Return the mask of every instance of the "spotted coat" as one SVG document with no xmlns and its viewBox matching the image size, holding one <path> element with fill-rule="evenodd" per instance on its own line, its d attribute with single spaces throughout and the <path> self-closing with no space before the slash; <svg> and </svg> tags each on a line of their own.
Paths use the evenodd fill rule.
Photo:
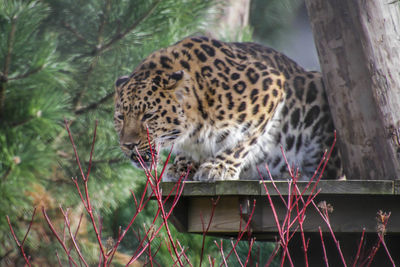
<svg viewBox="0 0 400 267">
<path fill-rule="evenodd" d="M 258 169 L 265 175 L 267 164 L 274 178 L 288 177 L 287 166 L 282 155 L 282 148 L 290 164 L 298 168 L 302 179 L 308 179 L 313 175 L 321 160 L 325 150 L 330 148 L 334 139 L 334 128 L 320 73 L 306 71 L 286 56 L 272 49 L 253 43 L 228 43 L 206 37 L 189 37 L 171 46 L 155 52 L 142 61 L 129 76 L 120 77 L 116 82 L 115 107 L 115 126 L 120 138 L 120 146 L 126 155 L 137 165 L 138 151 L 145 160 L 151 160 L 147 131 L 148 131 L 154 147 L 173 147 L 176 156 L 174 164 L 170 165 L 167 174 L 168 179 L 175 180 L 190 167 L 190 179 L 210 181 L 217 180 L 259 179 Z M 338 178 L 342 171 L 339 152 L 334 148 L 324 174 L 324 178 Z"/>
</svg>

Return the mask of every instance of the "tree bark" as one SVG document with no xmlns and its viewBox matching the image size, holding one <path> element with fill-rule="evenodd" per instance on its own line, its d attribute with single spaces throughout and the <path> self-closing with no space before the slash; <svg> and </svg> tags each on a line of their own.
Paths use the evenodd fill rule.
<svg viewBox="0 0 400 267">
<path fill-rule="evenodd" d="M 390 0 L 367 1 L 363 0 L 306 0 L 306 2 L 325 83 L 328 99 L 338 134 L 339 146 L 347 179 L 379 180 L 400 178 L 400 27 L 400 9 L 399 4 L 389 4 Z"/>
</svg>

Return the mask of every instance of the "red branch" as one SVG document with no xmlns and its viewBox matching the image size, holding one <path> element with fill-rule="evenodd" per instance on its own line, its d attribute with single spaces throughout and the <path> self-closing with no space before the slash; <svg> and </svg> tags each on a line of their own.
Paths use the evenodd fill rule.
<svg viewBox="0 0 400 267">
<path fill-rule="evenodd" d="M 365 228 L 364 227 L 362 233 L 358 248 L 354 262 L 352 266 L 355 267 L 357 266 L 357 263 L 360 257 L 361 249 L 363 244 L 365 232 Z"/>
<path fill-rule="evenodd" d="M 204 219 L 202 215 L 203 214 L 200 214 L 200 218 L 202 223 L 202 228 L 203 232 L 202 239 L 202 244 L 201 248 L 200 261 L 199 266 L 203 265 L 202 264 L 204 253 L 205 239 L 211 225 L 216 208 L 217 205 L 220 199 L 220 196 L 218 196 L 217 200 L 212 199 L 212 206 L 211 213 L 207 227 L 204 229 L 205 224 L 204 223 Z"/>
<path fill-rule="evenodd" d="M 32 216 L 30 221 L 26 232 L 22 241 L 20 242 L 16 235 L 12 226 L 8 215 L 6 215 L 7 222 L 14 240 L 20 251 L 26 263 L 29 267 L 31 266 L 30 261 L 30 256 L 27 256 L 25 252 L 23 247 L 27 237 L 29 233 L 33 223 L 34 217 L 36 213 L 36 207 L 33 211 Z"/>
<path fill-rule="evenodd" d="M 59 235 L 55 229 L 53 225 L 46 212 L 44 207 L 42 207 L 42 213 L 49 227 L 53 234 L 56 238 L 62 247 L 64 251 L 68 257 L 69 261 L 75 265 L 76 266 L 78 266 L 70 254 L 70 250 L 66 247 L 65 241 L 61 239 Z"/>
<path fill-rule="evenodd" d="M 175 266 L 192 266 L 185 247 L 176 239 L 172 235 L 168 220 L 176 206 L 182 194 L 190 169 L 188 168 L 186 175 L 182 175 L 177 182 L 169 192 L 162 192 L 161 182 L 171 155 L 171 150 L 161 172 L 157 172 L 158 156 L 159 150 L 154 148 L 151 141 L 149 131 L 147 131 L 147 135 L 152 159 L 150 166 L 146 166 L 138 150 L 137 152 L 138 158 L 146 176 L 146 184 L 145 189 L 140 197 L 131 191 L 135 208 L 135 212 L 124 230 L 119 229 L 116 241 L 111 248 L 103 243 L 102 236 L 102 220 L 100 216 L 95 219 L 89 193 L 88 185 L 95 145 L 97 128 L 97 121 L 94 131 L 87 171 L 83 170 L 74 140 L 66 120 L 65 124 L 72 146 L 83 184 L 80 185 L 77 178 L 72 179 L 82 203 L 90 219 L 91 225 L 95 233 L 100 252 L 98 266 L 110 266 L 118 247 L 132 225 L 152 197 L 156 199 L 158 208 L 152 222 L 148 227 L 144 226 L 144 237 L 137 233 L 139 244 L 126 266 L 133 263 L 142 255 L 148 255 L 145 264 L 152 266 L 156 263 L 154 258 L 160 249 L 161 244 L 157 247 L 151 244 L 163 228 L 166 230 L 167 237 L 166 242 L 168 250 Z M 308 267 L 308 251 L 309 243 L 304 234 L 304 225 L 307 209 L 311 203 L 326 223 L 345 267 L 346 263 L 339 242 L 336 238 L 332 228 L 327 207 L 318 207 L 315 203 L 315 197 L 321 192 L 317 187 L 334 147 L 336 140 L 336 132 L 333 144 L 329 152 L 325 152 L 314 174 L 303 190 L 298 189 L 299 170 L 290 165 L 282 148 L 282 153 L 289 173 L 291 177 L 288 182 L 288 194 L 285 198 L 278 189 L 267 166 L 270 181 L 286 209 L 283 219 L 278 217 L 277 210 L 266 183 L 260 173 L 260 177 L 269 202 L 279 235 L 277 239 L 276 246 L 268 260 L 267 265 L 268 267 L 281 249 L 281 267 L 287 259 L 289 265 L 294 266 L 289 251 L 288 244 L 296 232 L 300 232 L 304 256 L 304 265 Z M 235 242 L 231 240 L 231 250 L 225 255 L 222 239 L 220 243 L 214 241 L 221 255 L 221 265 L 228 266 L 228 258 L 234 253 L 240 266 L 252 265 L 252 251 L 255 239 L 251 237 L 252 233 L 250 224 L 255 211 L 256 199 L 246 222 L 243 218 L 242 208 L 240 205 L 240 228 Z M 68 258 L 70 266 L 88 265 L 79 247 L 77 239 L 83 216 L 81 215 L 75 232 L 72 231 L 68 212 L 59 207 L 64 217 L 64 227 L 61 233 L 57 232 L 46 212 L 45 208 L 41 208 L 43 215 L 51 231 L 62 247 Z M 387 224 L 390 214 L 379 211 L 378 216 L 378 237 L 376 245 L 372 248 L 366 259 L 360 261 L 364 238 L 365 228 L 363 230 L 353 266 L 358 264 L 370 266 L 380 246 L 384 248 L 391 263 L 395 266 L 384 239 Z M 19 241 L 7 215 L 7 221 L 12 235 L 27 265 L 31 266 L 29 259 L 23 247 L 33 223 L 36 210 L 35 209 L 23 240 Z M 207 227 L 200 213 L 203 235 L 200 259 L 200 265 L 202 264 L 204 255 L 205 239 L 209 231 L 220 196 L 216 200 L 212 199 L 212 208 Z M 246 232 L 248 236 L 249 246 L 245 263 L 243 263 L 236 248 Z M 324 254 L 324 262 L 327 267 L 329 266 L 325 245 L 321 227 L 319 227 L 321 243 Z M 216 259 L 208 256 L 209 266 L 215 266 Z M 73 249 L 79 258 L 74 260 L 71 255 Z M 61 262 L 59 255 L 55 252 L 60 266 Z M 156 224 L 157 220 L 161 215 L 161 222 Z M 169 210 L 166 209 L 168 201 Z"/>
<path fill-rule="evenodd" d="M 323 241 L 323 236 L 322 232 L 321 227 L 319 227 L 319 231 L 320 235 L 321 243 L 323 250 L 324 256 L 324 260 L 326 267 L 329 267 L 329 265 L 326 251 L 325 246 L 324 239 Z"/>
<path fill-rule="evenodd" d="M 139 162 L 143 169 L 147 178 L 148 184 L 152 188 L 152 193 L 155 197 L 157 201 L 158 207 L 158 211 L 154 219 L 153 224 L 154 226 L 155 221 L 159 214 L 161 214 L 162 222 L 161 226 L 155 231 L 155 235 L 160 231 L 162 227 L 165 227 L 167 233 L 168 239 L 173 249 L 176 259 L 180 266 L 184 266 L 181 258 L 182 254 L 186 259 L 185 251 L 179 252 L 171 233 L 168 222 L 168 219 L 177 204 L 180 197 L 183 191 L 184 185 L 183 181 L 187 179 L 189 172 L 187 172 L 186 177 L 181 176 L 178 181 L 176 186 L 172 189 L 164 200 L 161 188 L 162 175 L 163 175 L 167 164 L 170 158 L 171 152 L 168 156 L 160 176 L 156 170 L 158 159 L 158 152 L 153 151 L 149 133 L 147 129 L 148 141 L 152 156 L 152 162 L 150 166 L 146 166 L 146 165 L 138 150 L 137 153 Z M 147 243 L 143 246 L 142 250 L 137 251 L 128 263 L 127 265 L 129 265 L 137 259 L 143 251 L 147 248 L 153 237 L 151 237 Z M 169 199 L 173 192 L 175 192 L 171 207 L 169 211 L 166 211 L 164 206 L 167 199 Z M 154 175 L 152 171 L 152 170 L 154 170 Z"/>
</svg>

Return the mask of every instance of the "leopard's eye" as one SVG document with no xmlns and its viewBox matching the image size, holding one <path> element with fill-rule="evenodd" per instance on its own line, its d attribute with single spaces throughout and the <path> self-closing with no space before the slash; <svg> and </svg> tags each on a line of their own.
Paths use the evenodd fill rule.
<svg viewBox="0 0 400 267">
<path fill-rule="evenodd" d="M 124 115 L 122 114 L 120 114 L 116 116 L 117 118 L 118 119 L 123 121 L 124 119 Z"/>
</svg>

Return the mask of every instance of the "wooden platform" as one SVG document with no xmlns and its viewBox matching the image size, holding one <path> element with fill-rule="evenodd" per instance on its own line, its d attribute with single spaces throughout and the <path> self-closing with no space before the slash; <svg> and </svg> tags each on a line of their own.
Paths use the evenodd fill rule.
<svg viewBox="0 0 400 267">
<path fill-rule="evenodd" d="M 277 234 L 277 229 L 263 183 L 259 181 L 221 181 L 212 183 L 198 182 L 185 182 L 183 194 L 173 213 L 172 223 L 182 232 L 203 233 L 203 226 L 201 216 L 207 225 L 212 209 L 212 200 L 220 197 L 208 234 L 227 237 L 236 237 L 241 223 L 243 227 L 252 208 L 253 199 L 256 199 L 256 208 L 251 223 L 252 231 L 258 240 L 274 240 Z M 331 223 L 336 234 L 356 233 L 361 232 L 364 227 L 368 233 L 375 233 L 377 224 L 376 215 L 379 210 L 392 213 L 387 228 L 387 234 L 400 234 L 400 181 L 396 180 L 362 181 L 354 180 L 350 181 L 320 181 L 316 188 L 321 190 L 316 198 L 316 202 L 325 201 L 333 206 L 334 210 L 330 215 Z M 310 206 L 307 210 L 305 224 L 305 232 L 310 233 L 317 232 L 320 225 L 324 232 L 328 230 L 325 223 L 314 207 Z M 274 188 L 271 182 L 265 182 L 280 219 L 283 219 L 286 213 L 286 209 L 278 193 Z M 276 186 L 283 196 L 287 199 L 288 191 L 288 181 L 276 181 Z M 167 196 L 175 183 L 166 182 L 162 184 L 163 194 Z M 306 186 L 307 182 L 297 182 L 301 191 Z M 311 185 L 308 190 L 308 195 L 312 187 Z M 242 207 L 242 217 L 239 211 Z"/>
</svg>

